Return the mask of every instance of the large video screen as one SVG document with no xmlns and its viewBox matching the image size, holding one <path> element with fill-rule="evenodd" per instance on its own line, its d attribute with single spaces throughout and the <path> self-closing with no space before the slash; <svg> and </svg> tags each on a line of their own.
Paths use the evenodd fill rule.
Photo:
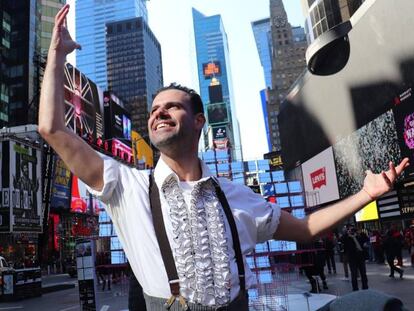
<svg viewBox="0 0 414 311">
<path fill-rule="evenodd" d="M 207 114 L 208 120 L 210 125 L 217 124 L 228 123 L 229 121 L 228 112 L 226 103 L 218 103 L 216 104 L 211 104 L 207 105 Z"/>
<path fill-rule="evenodd" d="M 387 170 L 389 161 L 399 162 L 401 159 L 401 153 L 397 138 L 396 127 L 392 111 L 390 110 L 361 128 L 357 131 L 343 139 L 334 145 L 334 155 L 340 192 L 340 197 L 344 198 L 357 192 L 361 189 L 365 175 L 365 171 L 369 169 L 377 173 L 383 170 Z"/>
<path fill-rule="evenodd" d="M 42 230 L 41 217 L 42 204 L 41 189 L 41 153 L 40 149 L 36 149 L 14 141 L 9 141 L 10 157 L 10 192 L 11 198 L 10 202 L 13 216 L 11 221 L 12 231 L 23 232 L 39 232 Z"/>
<path fill-rule="evenodd" d="M 412 91 L 410 87 L 408 90 L 398 97 L 395 101 L 395 106 L 393 109 L 395 123 L 399 146 L 401 150 L 401 157 L 407 157 L 410 159 L 410 163 L 414 164 L 414 99 L 412 95 Z M 411 177 L 414 176 L 414 165 L 410 165 L 405 171 L 406 174 Z"/>
<path fill-rule="evenodd" d="M 71 179 L 72 175 L 70 171 L 66 165 L 60 157 L 56 156 L 55 157 L 52 185 L 51 198 L 51 209 L 56 210 L 61 209 L 66 210 L 70 210 L 71 194 Z"/>
<path fill-rule="evenodd" d="M 311 159 L 302 164 L 303 179 L 306 196 L 306 202 L 308 207 L 315 206 L 339 199 L 339 193 L 337 180 L 334 161 L 332 147 L 328 148 Z"/>
<path fill-rule="evenodd" d="M 103 138 L 103 94 L 97 86 L 82 73 L 68 62 L 65 67 L 65 89 L 64 93 L 65 101 L 65 124 L 80 136 L 85 138 L 89 136 L 94 139 Z"/>
</svg>

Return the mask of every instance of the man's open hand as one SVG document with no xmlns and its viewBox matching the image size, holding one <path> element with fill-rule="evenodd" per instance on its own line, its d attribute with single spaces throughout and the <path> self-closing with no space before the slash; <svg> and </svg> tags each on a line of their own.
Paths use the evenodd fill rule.
<svg viewBox="0 0 414 311">
<path fill-rule="evenodd" d="M 397 178 L 409 164 L 409 158 L 404 158 L 396 168 L 393 162 L 389 162 L 389 169 L 385 173 L 384 171 L 378 174 L 373 174 L 370 170 L 366 171 L 366 176 L 364 180 L 363 190 L 370 196 L 372 200 L 374 200 L 391 190 L 395 181 Z"/>
<path fill-rule="evenodd" d="M 50 52 L 55 52 L 58 56 L 65 57 L 75 49 L 81 49 L 81 46 L 72 39 L 67 29 L 66 24 L 66 17 L 69 11 L 69 5 L 67 4 L 60 9 L 55 18 L 55 23 L 52 36 L 50 48 Z"/>
</svg>

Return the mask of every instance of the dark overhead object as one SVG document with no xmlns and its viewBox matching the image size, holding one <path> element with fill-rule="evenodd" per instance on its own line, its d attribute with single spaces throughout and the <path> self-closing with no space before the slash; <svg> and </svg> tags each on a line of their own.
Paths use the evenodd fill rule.
<svg viewBox="0 0 414 311">
<path fill-rule="evenodd" d="M 313 74 L 323 76 L 335 74 L 344 68 L 348 61 L 350 54 L 350 45 L 348 35 L 349 32 L 352 28 L 350 21 L 346 21 L 346 22 L 339 24 L 321 35 L 308 47 L 306 54 L 306 58 L 308 70 Z"/>
</svg>

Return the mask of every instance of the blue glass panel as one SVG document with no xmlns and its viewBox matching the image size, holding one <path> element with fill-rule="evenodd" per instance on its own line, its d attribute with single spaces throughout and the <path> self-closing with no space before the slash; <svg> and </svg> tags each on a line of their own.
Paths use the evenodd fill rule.
<svg viewBox="0 0 414 311">
<path fill-rule="evenodd" d="M 289 197 L 288 196 L 285 196 L 281 197 L 277 197 L 277 202 L 280 208 L 283 208 L 290 207 Z"/>
<path fill-rule="evenodd" d="M 291 192 L 301 192 L 302 190 L 301 183 L 298 181 L 292 181 L 288 183 L 289 191 L 289 192 L 293 193 Z"/>
<path fill-rule="evenodd" d="M 283 182 L 284 183 L 277 183 L 273 184 L 275 185 L 275 190 L 277 194 L 289 193 L 288 192 L 288 190 L 287 183 Z"/>
<path fill-rule="evenodd" d="M 283 170 L 279 170 L 281 171 L 274 171 L 272 172 L 272 176 L 273 182 L 281 182 L 285 181 L 284 173 Z"/>
<path fill-rule="evenodd" d="M 293 196 L 290 196 L 291 206 L 294 207 L 299 207 L 304 206 L 304 200 L 302 195 L 297 195 Z"/>
<path fill-rule="evenodd" d="M 259 182 L 262 183 L 271 183 L 271 174 L 267 172 L 263 173 L 259 173 Z"/>
</svg>

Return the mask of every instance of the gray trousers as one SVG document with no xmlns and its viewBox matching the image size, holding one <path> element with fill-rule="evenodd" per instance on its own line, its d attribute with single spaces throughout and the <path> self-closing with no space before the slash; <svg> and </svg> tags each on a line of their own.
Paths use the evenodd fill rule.
<svg viewBox="0 0 414 311">
<path fill-rule="evenodd" d="M 248 311 L 248 298 L 246 293 L 240 293 L 238 297 L 232 301 L 229 305 L 225 306 L 217 307 L 204 306 L 199 304 L 188 302 L 188 311 Z M 165 311 L 166 309 L 164 305 L 167 299 L 154 297 L 149 296 L 144 293 L 146 303 L 146 307 L 147 311 Z M 182 307 L 177 299 L 171 306 L 169 310 L 172 311 L 183 311 Z"/>
</svg>

